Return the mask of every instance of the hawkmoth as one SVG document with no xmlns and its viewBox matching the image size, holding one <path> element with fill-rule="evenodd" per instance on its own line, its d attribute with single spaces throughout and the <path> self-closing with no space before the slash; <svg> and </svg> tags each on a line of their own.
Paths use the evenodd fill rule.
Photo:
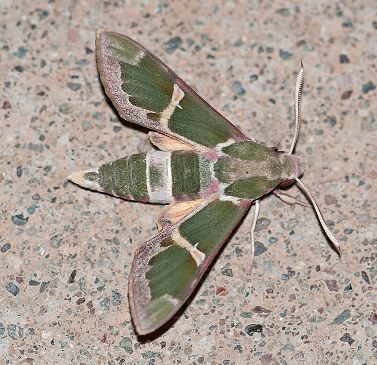
<svg viewBox="0 0 377 365">
<path fill-rule="evenodd" d="M 251 241 L 254 254 L 254 232 L 259 212 L 260 199 L 268 193 L 274 193 L 286 202 L 292 204 L 298 201 L 278 189 L 296 182 L 306 194 L 313 206 L 324 231 L 340 254 L 340 245 L 328 227 L 310 191 L 299 178 L 303 172 L 301 162 L 293 153 L 298 138 L 301 121 L 301 99 L 304 75 L 302 62 L 297 78 L 295 94 L 295 131 L 290 150 L 285 152 L 270 148 L 245 135 L 215 110 L 158 58 L 134 40 L 118 33 L 99 30 L 96 36 L 96 55 L 99 74 L 106 93 L 123 119 L 151 129 L 149 139 L 159 150 L 131 155 L 97 167 L 73 173 L 68 177 L 72 182 L 89 189 L 104 192 L 128 200 L 165 204 L 169 204 L 163 211 L 157 222 L 158 234 L 141 246 L 135 254 L 129 277 L 129 296 L 132 319 L 139 335 L 151 333 L 164 324 L 177 312 L 193 291 L 222 246 L 251 205 L 255 205 L 251 230 Z"/>
</svg>

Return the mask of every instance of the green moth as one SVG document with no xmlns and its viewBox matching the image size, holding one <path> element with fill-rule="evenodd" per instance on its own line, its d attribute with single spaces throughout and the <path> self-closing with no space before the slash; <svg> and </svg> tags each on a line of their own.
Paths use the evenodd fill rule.
<svg viewBox="0 0 377 365">
<path fill-rule="evenodd" d="M 301 119 L 300 110 L 304 71 L 302 64 L 297 79 L 295 95 L 296 120 L 294 137 L 289 152 L 283 152 L 266 146 L 247 137 L 206 102 L 159 59 L 138 43 L 121 34 L 99 30 L 96 37 L 96 54 L 99 73 L 106 93 L 122 118 L 153 130 L 149 134 L 150 140 L 159 150 L 128 156 L 95 168 L 91 168 L 71 174 L 68 178 L 73 182 L 86 188 L 103 192 L 125 199 L 152 203 L 169 204 L 157 221 L 159 233 L 144 244 L 136 252 L 129 277 L 129 296 L 132 319 L 139 335 L 151 333 L 171 319 L 188 298 L 224 243 L 251 205 L 255 205 L 251 234 L 252 247 L 254 252 L 254 232 L 259 212 L 259 202 L 262 197 L 271 192 L 290 204 L 299 202 L 277 189 L 296 182 L 312 203 L 323 229 L 340 254 L 340 245 L 327 226 L 312 195 L 299 178 L 303 172 L 300 161 L 293 153 L 298 138 Z"/>
</svg>

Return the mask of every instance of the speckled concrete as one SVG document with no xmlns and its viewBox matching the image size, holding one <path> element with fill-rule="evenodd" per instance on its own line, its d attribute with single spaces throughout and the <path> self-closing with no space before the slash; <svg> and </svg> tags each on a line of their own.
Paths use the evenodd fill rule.
<svg viewBox="0 0 377 365">
<path fill-rule="evenodd" d="M 217 1 L 198 2 L 160 1 L 38 1 L 2 0 L 0 40 L 1 84 L 0 115 L 0 228 L 0 364 L 373 364 L 377 362 L 376 254 L 377 156 L 376 68 L 377 46 L 377 18 L 373 1 Z M 157 54 L 212 104 L 247 134 L 270 145 L 288 146 L 293 130 L 293 91 L 300 58 L 304 59 L 306 74 L 302 133 L 296 151 L 305 164 L 304 181 L 312 188 L 325 215 L 344 248 L 341 259 L 330 247 L 311 208 L 289 207 L 274 197 L 263 199 L 257 237 L 257 255 L 252 275 L 248 275 L 250 263 L 249 215 L 234 234 L 184 312 L 158 334 L 145 339 L 136 337 L 130 318 L 127 295 L 127 277 L 136 247 L 156 232 L 155 221 L 162 207 L 123 201 L 81 189 L 65 180 L 72 171 L 152 148 L 145 131 L 119 119 L 105 97 L 97 75 L 94 53 L 94 36 L 96 28 L 107 28 L 129 35 Z M 294 186 L 292 194 L 303 197 Z"/>
</svg>

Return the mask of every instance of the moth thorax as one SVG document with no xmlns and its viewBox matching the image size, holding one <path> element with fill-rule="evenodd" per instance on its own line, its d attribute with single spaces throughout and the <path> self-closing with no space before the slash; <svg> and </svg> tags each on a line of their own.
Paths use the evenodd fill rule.
<svg viewBox="0 0 377 365">
<path fill-rule="evenodd" d="M 303 169 L 300 161 L 295 155 L 283 153 L 284 154 L 279 154 L 282 167 L 282 170 L 281 177 L 284 181 L 282 184 L 287 181 L 290 181 L 302 175 L 303 173 Z"/>
</svg>

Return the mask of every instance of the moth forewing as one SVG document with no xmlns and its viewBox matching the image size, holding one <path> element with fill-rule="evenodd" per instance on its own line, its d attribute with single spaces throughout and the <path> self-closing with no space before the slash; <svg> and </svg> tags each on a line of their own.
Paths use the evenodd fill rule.
<svg viewBox="0 0 377 365">
<path fill-rule="evenodd" d="M 227 142 L 230 138 L 236 141 L 247 140 L 245 135 L 213 108 L 182 80 L 163 62 L 145 48 L 133 40 L 121 34 L 99 30 L 96 37 L 96 54 L 99 73 L 106 93 L 113 103 L 122 118 L 177 139 L 200 150 L 203 146 L 212 148 L 219 143 Z"/>
<path fill-rule="evenodd" d="M 296 121 L 295 134 L 288 154 L 265 146 L 247 137 L 206 102 L 159 59 L 135 41 L 117 33 L 99 30 L 96 39 L 96 53 L 99 73 L 106 92 L 122 118 L 153 130 L 149 135 L 152 143 L 162 150 L 131 155 L 100 166 L 71 174 L 68 179 L 84 187 L 107 193 L 124 199 L 155 203 L 170 204 L 163 212 L 157 222 L 159 233 L 139 248 L 135 254 L 129 278 L 129 289 L 131 313 L 137 332 L 142 335 L 152 332 L 167 322 L 179 309 L 191 294 L 222 246 L 254 201 L 256 206 L 252 228 L 252 247 L 254 243 L 254 231 L 259 211 L 259 200 L 271 191 L 288 202 L 294 201 L 276 189 L 280 186 L 286 185 L 296 181 L 309 197 L 330 240 L 337 242 L 326 225 L 310 192 L 299 179 L 302 173 L 301 162 L 292 153 L 298 138 L 301 116 L 301 97 L 303 82 L 303 65 L 300 70 L 296 85 Z"/>
</svg>

